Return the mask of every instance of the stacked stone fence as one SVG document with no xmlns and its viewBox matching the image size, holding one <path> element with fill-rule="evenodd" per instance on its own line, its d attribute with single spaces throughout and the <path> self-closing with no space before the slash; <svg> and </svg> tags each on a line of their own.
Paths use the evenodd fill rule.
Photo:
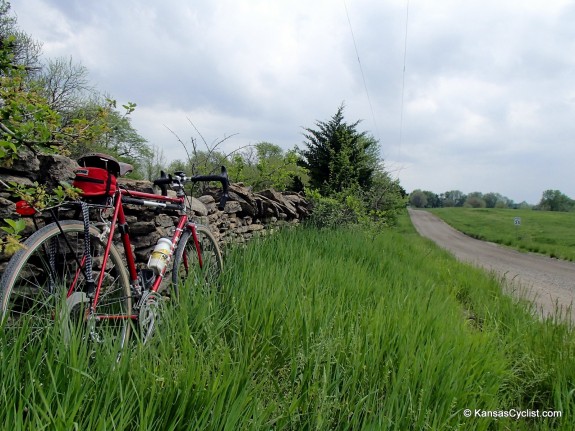
<svg viewBox="0 0 575 431">
<path fill-rule="evenodd" d="M 296 225 L 308 215 L 308 203 L 300 194 L 288 192 L 280 192 L 270 189 L 255 193 L 241 183 L 231 183 L 229 190 L 229 198 L 223 210 L 218 210 L 217 205 L 222 189 L 214 188 L 206 189 L 201 196 L 190 200 L 190 211 L 194 221 L 209 226 L 216 239 L 224 246 L 230 243 L 243 243 L 255 237 L 265 235 L 282 226 Z M 79 167 L 75 161 L 60 155 L 35 155 L 28 153 L 8 167 L 0 167 L 0 180 L 6 184 L 13 182 L 30 186 L 36 181 L 40 184 L 46 184 L 48 188 L 55 187 L 62 181 L 72 182 L 75 169 Z M 131 240 L 137 263 L 145 263 L 159 238 L 164 237 L 171 237 L 175 223 L 178 218 L 177 212 L 158 212 L 143 206 L 125 205 L 125 209 Z M 16 197 L 0 183 L 0 223 L 4 225 L 2 218 L 16 218 L 15 202 L 20 199 Z M 121 178 L 117 182 L 128 189 L 151 193 L 157 192 L 151 182 Z M 36 228 L 32 220 L 27 218 L 27 226 L 23 236 L 30 235 Z M 2 251 L 0 255 L 0 272 L 6 267 L 9 257 Z M 36 224 L 40 226 L 48 221 L 47 215 L 36 219 Z M 0 231 L 0 236 L 6 236 L 6 232 Z M 71 216 L 70 212 L 61 218 Z"/>
</svg>

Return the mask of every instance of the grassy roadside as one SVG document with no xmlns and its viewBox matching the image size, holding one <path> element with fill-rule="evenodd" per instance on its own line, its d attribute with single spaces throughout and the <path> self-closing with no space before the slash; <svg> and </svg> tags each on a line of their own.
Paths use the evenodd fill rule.
<svg viewBox="0 0 575 431">
<path fill-rule="evenodd" d="M 478 270 L 453 260 L 450 256 L 416 234 L 405 216 L 401 227 L 373 237 L 356 230 L 300 230 L 283 233 L 230 254 L 220 291 L 193 291 L 179 307 L 169 307 L 159 336 L 149 347 L 134 344 L 117 364 L 111 346 L 95 346 L 80 340 L 64 349 L 55 333 L 34 350 L 10 345 L 0 338 L 0 396 L 5 408 L 0 410 L 0 424 L 7 429 L 91 429 L 186 430 L 415 429 L 571 429 L 575 412 L 575 343 L 572 332 L 564 326 L 533 320 L 524 308 L 500 293 L 499 283 Z M 510 410 L 562 410 L 562 419 L 511 419 L 465 418 L 463 409 Z"/>
<path fill-rule="evenodd" d="M 505 245 L 524 251 L 539 253 L 554 257 L 571 261 L 575 260 L 575 213 L 526 210 L 458 208 L 439 208 L 429 210 L 460 231 L 472 237 Z M 521 225 L 515 225 L 514 221 L 517 216 L 521 219 Z"/>
</svg>

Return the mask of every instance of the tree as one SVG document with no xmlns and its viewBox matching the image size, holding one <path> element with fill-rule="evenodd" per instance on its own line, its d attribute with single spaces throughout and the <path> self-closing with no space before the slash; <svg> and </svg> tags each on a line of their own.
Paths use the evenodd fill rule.
<svg viewBox="0 0 575 431">
<path fill-rule="evenodd" d="M 486 203 L 481 192 L 473 192 L 468 195 L 466 200 L 465 201 L 464 206 L 466 207 L 477 208 L 484 208 L 486 207 Z"/>
<path fill-rule="evenodd" d="M 124 106 L 128 113 L 123 114 L 113 108 L 108 111 L 106 117 L 107 127 L 95 140 L 91 147 L 91 151 L 99 150 L 112 155 L 123 161 L 133 164 L 137 177 L 143 176 L 143 169 L 145 161 L 153 156 L 153 151 L 146 139 L 141 136 L 133 127 L 130 118 L 128 114 L 135 105 L 132 104 Z"/>
<path fill-rule="evenodd" d="M 396 224 L 399 214 L 406 206 L 405 192 L 401 187 L 398 180 L 391 179 L 379 157 L 379 142 L 366 133 L 356 130 L 360 121 L 350 124 L 344 121 L 344 108 L 343 103 L 332 118 L 328 122 L 316 121 L 316 128 L 305 128 L 305 149 L 295 148 L 300 157 L 298 164 L 308 170 L 310 188 L 305 191 L 314 208 L 312 212 L 311 223 L 320 226 L 332 224 L 324 222 L 338 220 L 339 225 L 347 223 L 357 223 L 379 228 Z"/>
<path fill-rule="evenodd" d="M 482 197 L 486 204 L 486 208 L 511 208 L 514 204 L 512 200 L 498 193 L 489 192 L 483 195 Z"/>
<path fill-rule="evenodd" d="M 371 188 L 364 193 L 365 197 L 366 207 L 374 211 L 385 211 L 394 217 L 405 208 L 407 195 L 406 191 L 402 188 L 398 179 L 393 179 L 381 166 L 374 174 Z"/>
<path fill-rule="evenodd" d="M 114 155 L 131 162 L 149 150 L 145 145 L 145 141 L 134 130 L 126 117 L 115 110 L 115 102 L 108 99 L 98 98 L 88 91 L 85 68 L 61 61 L 49 63 L 47 69 L 38 72 L 39 46 L 29 36 L 17 30 L 15 17 L 9 15 L 10 6 L 8 2 L 0 0 L 0 165 L 9 166 L 26 148 L 34 153 L 56 151 L 68 155 L 78 155 L 86 150 L 96 151 L 102 148 L 110 149 Z M 123 106 L 129 114 L 135 105 L 130 104 Z"/>
<path fill-rule="evenodd" d="M 88 104 L 91 96 L 95 94 L 95 90 L 89 85 L 88 74 L 88 70 L 80 64 L 73 63 L 72 59 L 66 59 L 61 58 L 54 60 L 48 60 L 45 65 L 38 74 L 37 80 L 42 90 L 41 90 L 49 105 L 52 109 L 60 113 L 63 117 L 63 121 L 71 121 L 74 117 L 74 112 L 78 110 L 80 106 Z"/>
<path fill-rule="evenodd" d="M 486 204 L 484 200 L 480 197 L 476 196 L 469 196 L 465 202 L 464 207 L 473 208 L 485 208 Z"/>
<path fill-rule="evenodd" d="M 214 150 L 196 150 L 189 156 L 189 159 L 184 161 L 180 160 L 175 160 L 171 162 L 168 168 L 170 172 L 178 171 L 183 171 L 191 175 L 201 174 L 202 175 L 218 172 L 221 165 L 225 164 L 227 156 L 222 152 Z"/>
<path fill-rule="evenodd" d="M 427 207 L 430 208 L 437 208 L 442 206 L 441 200 L 440 199 L 438 195 L 430 191 L 423 191 L 427 199 Z"/>
<path fill-rule="evenodd" d="M 424 191 L 417 189 L 410 194 L 409 199 L 410 204 L 415 207 L 420 208 L 437 208 L 442 206 L 442 201 L 440 197 L 436 194 L 430 191 Z"/>
<path fill-rule="evenodd" d="M 444 193 L 440 198 L 442 201 L 442 206 L 447 207 L 462 207 L 467 197 L 464 193 L 458 190 L 453 190 Z"/>
<path fill-rule="evenodd" d="M 85 67 L 68 59 L 61 58 L 54 60 L 49 60 L 38 74 L 36 80 L 49 106 L 60 115 L 60 121 L 61 127 L 69 127 L 78 122 L 90 122 L 94 125 L 101 123 L 99 132 L 93 134 L 93 139 L 80 141 L 72 148 L 70 156 L 76 158 L 87 152 L 104 152 L 134 165 L 135 172 L 132 176 L 143 177 L 147 174 L 144 171 L 146 165 L 153 156 L 153 151 L 144 138 L 132 127 L 129 115 L 135 108 L 135 104 L 129 103 L 123 107 L 126 113 L 122 113 L 116 109 L 116 102 L 107 97 L 102 96 L 89 84 L 88 71 Z"/>
<path fill-rule="evenodd" d="M 426 194 L 425 194 L 422 190 L 418 189 L 413 191 L 412 192 L 409 197 L 409 200 L 410 204 L 416 208 L 424 208 L 426 207 L 428 203 Z"/>
<path fill-rule="evenodd" d="M 570 198 L 558 190 L 548 190 L 544 191 L 540 202 L 537 209 L 548 211 L 572 211 L 575 207 L 575 201 Z"/>
<path fill-rule="evenodd" d="M 498 194 L 490 192 L 483 195 L 483 199 L 485 202 L 487 208 L 495 208 L 497 204 L 500 199 L 498 195 Z"/>
<path fill-rule="evenodd" d="M 32 37 L 18 29 L 16 17 L 10 14 L 10 3 L 5 0 L 0 0 L 0 49 L 6 49 L 10 51 L 12 56 L 10 63 L 11 68 L 21 67 L 29 72 L 35 71 L 39 69 L 39 59 L 41 51 L 41 44 L 33 39 Z"/>
<path fill-rule="evenodd" d="M 523 201 L 518 204 L 514 204 L 514 207 L 517 209 L 531 209 L 532 207 L 532 205 L 531 205 L 525 201 Z"/>
<path fill-rule="evenodd" d="M 162 170 L 166 171 L 166 160 L 164 155 L 163 150 L 156 146 L 152 146 L 151 149 L 151 154 L 150 154 L 142 160 L 142 170 L 143 178 L 151 181 L 160 177 Z"/>
<path fill-rule="evenodd" d="M 338 109 L 335 115 L 328 122 L 316 121 L 317 129 L 305 128 L 306 148 L 298 151 L 301 158 L 299 164 L 307 169 L 309 173 L 310 185 L 327 195 L 341 192 L 346 189 L 356 187 L 367 189 L 371 186 L 374 174 L 378 166 L 378 142 L 366 132 L 360 132 L 356 129 L 360 121 L 350 124 L 344 121 L 344 105 L 342 104 Z"/>
<path fill-rule="evenodd" d="M 18 153 L 26 147 L 33 151 L 42 149 L 46 150 L 58 144 L 56 140 L 59 136 L 72 132 L 72 130 L 59 130 L 59 115 L 49 107 L 39 91 L 38 86 L 27 82 L 27 75 L 25 67 L 17 64 L 12 42 L 16 40 L 14 35 L 10 35 L 0 40 L 0 164 L 9 165 L 18 157 Z"/>
<path fill-rule="evenodd" d="M 262 190 L 266 188 L 274 188 L 278 190 L 292 190 L 299 187 L 297 185 L 298 177 L 300 182 L 306 181 L 307 177 L 305 170 L 297 164 L 298 160 L 297 154 L 295 150 L 290 150 L 286 152 L 279 146 L 268 142 L 261 142 L 233 155 L 229 164 L 229 168 L 230 176 L 237 181 L 241 181 L 252 186 L 254 190 Z"/>
</svg>

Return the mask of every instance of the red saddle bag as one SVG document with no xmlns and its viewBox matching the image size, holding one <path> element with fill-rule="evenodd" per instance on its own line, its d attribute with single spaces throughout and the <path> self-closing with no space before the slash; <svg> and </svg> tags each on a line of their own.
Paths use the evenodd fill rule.
<svg viewBox="0 0 575 431">
<path fill-rule="evenodd" d="M 97 167 L 83 167 L 75 171 L 75 177 L 73 182 L 73 186 L 82 190 L 82 195 L 85 197 L 98 197 L 113 196 L 117 189 L 117 183 L 116 176 L 112 174 L 105 169 Z"/>
</svg>

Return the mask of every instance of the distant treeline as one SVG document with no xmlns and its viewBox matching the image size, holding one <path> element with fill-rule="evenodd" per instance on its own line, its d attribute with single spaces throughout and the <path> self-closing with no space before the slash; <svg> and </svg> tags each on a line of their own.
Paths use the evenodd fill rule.
<svg viewBox="0 0 575 431">
<path fill-rule="evenodd" d="M 466 194 L 458 190 L 454 190 L 439 194 L 418 189 L 412 192 L 409 196 L 409 202 L 413 207 L 422 208 L 457 207 L 486 208 L 528 208 L 531 206 L 525 202 L 517 204 L 512 200 L 498 193 L 491 192 L 484 194 L 480 192 L 474 192 Z"/>
<path fill-rule="evenodd" d="M 424 190 L 416 189 L 410 193 L 409 198 L 410 205 L 417 208 L 463 207 L 474 208 L 503 208 L 522 209 L 531 208 L 535 210 L 550 211 L 575 211 L 575 201 L 563 193 L 558 190 L 545 190 L 538 205 L 531 205 L 524 201 L 520 203 L 516 203 L 512 200 L 498 193 L 491 192 L 484 194 L 480 192 L 474 192 L 466 194 L 458 190 L 454 190 L 439 194 Z"/>
</svg>

